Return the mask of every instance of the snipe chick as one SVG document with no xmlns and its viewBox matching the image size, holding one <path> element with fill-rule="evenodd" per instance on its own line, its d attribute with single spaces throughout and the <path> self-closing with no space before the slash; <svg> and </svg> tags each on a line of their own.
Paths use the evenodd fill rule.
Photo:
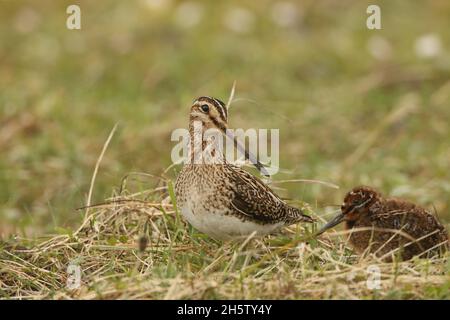
<svg viewBox="0 0 450 320">
<path fill-rule="evenodd" d="M 224 103 L 216 98 L 208 97 L 199 97 L 193 104 L 190 110 L 189 124 L 190 140 L 190 162 L 185 163 L 177 178 L 175 185 L 177 204 L 184 218 L 198 230 L 214 238 L 222 240 L 248 236 L 255 231 L 260 235 L 272 232 L 278 228 L 300 222 L 313 222 L 314 220 L 299 209 L 288 205 L 258 178 L 238 167 L 227 162 L 225 157 L 215 153 L 221 148 L 216 145 L 219 139 L 213 137 L 199 141 L 194 136 L 199 133 L 202 137 L 209 128 L 217 129 L 223 136 L 233 140 L 235 147 L 242 150 L 244 149 L 227 130 L 228 111 Z M 255 159 L 254 155 L 245 152 L 246 158 Z M 262 165 L 256 161 L 252 161 L 257 168 L 261 169 Z M 195 125 L 201 123 L 199 130 Z M 198 159 L 198 152 L 203 156 Z"/>
<path fill-rule="evenodd" d="M 393 256 L 397 256 L 406 261 L 417 255 L 422 257 L 436 254 L 448 249 L 448 235 L 443 225 L 438 221 L 436 217 L 426 210 L 410 202 L 395 198 L 385 198 L 373 188 L 363 186 L 352 189 L 345 197 L 341 209 L 341 213 L 329 222 L 317 233 L 318 235 L 345 221 L 345 229 L 350 230 L 349 241 L 356 251 L 360 253 L 369 252 L 388 261 L 392 261 Z"/>
</svg>

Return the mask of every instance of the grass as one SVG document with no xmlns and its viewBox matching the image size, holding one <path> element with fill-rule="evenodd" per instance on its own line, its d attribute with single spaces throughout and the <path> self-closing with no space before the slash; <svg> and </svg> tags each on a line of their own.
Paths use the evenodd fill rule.
<svg viewBox="0 0 450 320">
<path fill-rule="evenodd" d="M 170 134 L 174 128 L 186 127 L 189 103 L 198 95 L 212 95 L 226 100 L 233 80 L 237 81 L 235 100 L 230 112 L 231 128 L 280 128 L 280 171 L 275 180 L 321 180 L 341 186 L 339 191 L 317 183 L 282 183 L 281 196 L 308 202 L 316 215 L 327 220 L 350 188 L 361 183 L 373 186 L 390 195 L 404 197 L 436 211 L 447 225 L 450 220 L 450 176 L 449 163 L 450 109 L 449 2 L 442 0 L 430 3 L 377 1 L 382 11 L 382 30 L 368 30 L 365 25 L 367 1 L 316 1 L 292 2 L 289 9 L 298 13 L 290 18 L 272 1 L 230 1 L 218 4 L 200 2 L 162 1 L 159 7 L 149 0 L 130 4 L 115 0 L 99 3 L 80 1 L 83 30 L 73 31 L 65 29 L 67 1 L 0 1 L 0 151 L 0 274 L 0 292 L 3 297 L 57 297 L 121 297 L 174 298 L 184 294 L 186 298 L 212 297 L 237 298 L 448 298 L 449 273 L 446 259 L 385 264 L 368 257 L 356 257 L 345 245 L 345 236 L 337 235 L 304 245 L 307 230 L 292 228 L 263 239 L 252 239 L 246 244 L 218 243 L 194 231 L 175 215 L 165 187 L 175 179 L 179 166 L 163 174 L 164 184 L 148 177 L 163 172 L 170 164 Z M 84 284 L 77 293 L 65 289 L 67 263 L 80 258 Z M 127 202 L 103 208 L 74 210 L 84 204 L 104 202 L 113 193 L 117 197 L 154 202 L 158 208 Z M 367 266 L 375 262 L 382 270 L 382 290 L 368 290 L 365 284 Z M 441 49 L 426 58 L 417 48 L 425 36 L 440 40 Z M 117 130 L 103 157 L 91 189 L 91 178 L 104 142 L 116 122 Z M 138 240 L 147 225 L 149 239 L 147 251 L 139 253 Z M 121 192 L 121 178 L 130 171 L 148 174 L 131 175 Z M 236 18 L 236 8 L 244 9 L 244 18 Z M 200 17 L 197 21 L 187 19 L 193 12 Z M 295 243 L 294 248 L 282 249 L 288 243 Z M 90 232 L 76 232 L 84 225 Z M 280 24 L 280 13 L 287 24 Z"/>
<path fill-rule="evenodd" d="M 310 237 L 312 231 L 299 225 L 287 228 L 279 234 L 260 238 L 251 236 L 242 242 L 219 242 L 199 233 L 180 219 L 168 187 L 172 182 L 167 180 L 160 190 L 148 190 L 141 192 L 132 192 L 124 188 L 121 194 L 108 199 L 105 203 L 92 207 L 77 230 L 60 230 L 60 234 L 31 240 L 19 238 L 2 243 L 3 249 L 0 255 L 1 293 L 2 298 L 27 299 L 255 299 L 417 299 L 423 298 L 449 299 L 450 267 L 447 257 L 414 260 L 406 262 L 385 263 L 372 256 L 357 256 L 346 246 L 345 235 L 336 232 L 316 240 Z M 81 269 L 81 287 L 70 290 L 66 285 L 68 276 L 67 267 L 72 264 L 79 265 Z M 379 279 L 379 287 L 374 288 L 366 283 L 371 279 Z M 375 267 L 381 272 L 379 278 L 374 277 L 370 270 Z"/>
</svg>

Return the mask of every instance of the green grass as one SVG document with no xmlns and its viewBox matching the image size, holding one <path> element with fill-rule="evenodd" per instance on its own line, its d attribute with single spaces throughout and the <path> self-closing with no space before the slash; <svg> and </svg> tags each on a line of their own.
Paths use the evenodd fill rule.
<svg viewBox="0 0 450 320">
<path fill-rule="evenodd" d="M 1 298 L 33 299 L 243 299 L 449 299 L 450 271 L 448 256 L 402 262 L 386 263 L 373 256 L 357 256 L 346 246 L 346 236 L 338 233 L 329 233 L 319 239 L 311 238 L 311 230 L 300 225 L 284 229 L 281 233 L 261 238 L 249 237 L 243 242 L 224 242 L 216 241 L 196 231 L 179 219 L 170 196 L 166 191 L 156 192 L 149 198 L 146 192 L 135 193 L 125 188 L 121 195 L 108 199 L 108 203 L 89 209 L 81 226 L 75 230 L 59 230 L 59 234 L 32 240 L 22 238 L 6 241 L 0 254 Z M 67 288 L 66 283 L 68 277 L 67 268 L 71 263 L 81 267 L 81 286 L 74 289 Z M 369 279 L 379 280 L 379 286 L 374 288 L 367 285 Z M 379 268 L 379 278 L 373 278 L 369 268 Z"/>
<path fill-rule="evenodd" d="M 15 236 L 26 249 L 47 247 L 39 237 L 59 232 L 64 242 L 48 252 L 27 256 L 32 265 L 22 262 L 20 254 L 5 250 L 1 253 L 0 270 L 9 274 L 11 282 L 0 283 L 0 292 L 7 297 L 19 283 L 25 295 L 67 297 L 63 291 L 66 263 L 77 255 L 70 238 L 85 220 L 84 212 L 74 209 L 85 205 L 95 164 L 107 137 L 115 122 L 120 124 L 102 161 L 94 186 L 92 203 L 98 203 L 118 192 L 122 177 L 131 172 L 162 173 L 170 164 L 170 135 L 173 129 L 187 126 L 187 115 L 191 101 L 199 95 L 212 95 L 226 100 L 233 82 L 237 81 L 236 101 L 230 111 L 230 128 L 280 128 L 280 163 L 283 170 L 275 179 L 316 179 L 340 185 L 339 191 L 316 184 L 282 184 L 281 196 L 310 203 L 315 213 L 325 218 L 340 204 L 346 191 L 355 185 L 366 184 L 379 188 L 386 194 L 404 197 L 436 211 L 444 222 L 450 222 L 450 107 L 450 32 L 448 20 L 450 4 L 443 0 L 430 3 L 379 1 L 382 12 L 382 30 L 372 31 L 365 28 L 367 1 L 306 1 L 295 5 L 299 13 L 291 26 L 282 27 L 272 20 L 274 1 L 234 1 L 218 4 L 198 2 L 201 18 L 197 24 L 189 28 L 184 26 L 187 15 L 179 1 L 166 1 L 167 5 L 156 9 L 143 0 L 132 4 L 119 1 L 91 2 L 81 0 L 82 30 L 70 31 L 65 28 L 66 8 L 70 1 L 1 1 L 0 2 L 0 194 L 0 236 L 6 244 L 18 246 Z M 341 245 L 342 238 L 333 238 L 332 245 L 308 246 L 302 258 L 297 258 L 298 249 L 278 252 L 281 247 L 297 236 L 288 231 L 260 240 L 253 240 L 240 251 L 238 245 L 218 243 L 188 227 L 167 209 L 166 215 L 158 216 L 158 228 L 174 241 L 165 240 L 172 250 L 149 251 L 141 256 L 135 252 L 135 242 L 147 220 L 139 215 L 127 223 L 133 224 L 134 232 L 117 230 L 114 234 L 81 237 L 81 247 L 87 243 L 117 247 L 123 244 L 133 248 L 122 251 L 93 248 L 85 267 L 91 266 L 86 297 L 176 297 L 178 280 L 183 285 L 193 282 L 192 298 L 236 297 L 299 298 L 347 297 L 376 298 L 448 298 L 448 261 L 431 261 L 429 282 L 421 283 L 424 261 L 416 261 L 394 281 L 392 265 L 382 265 L 388 277 L 381 293 L 366 292 L 362 280 L 353 286 L 339 279 L 362 263 Z M 441 40 L 443 50 L 434 57 L 425 59 L 415 53 L 417 38 L 431 33 Z M 251 26 L 245 34 L 233 31 L 224 24 L 230 23 L 229 11 L 236 6 L 249 10 Z M 157 185 L 154 179 L 139 175 L 128 180 L 127 187 L 134 192 L 151 192 Z M 389 46 L 383 59 L 376 58 L 366 47 L 381 40 Z M 336 279 L 324 286 L 329 270 L 336 272 Z M 179 166 L 164 175 L 173 182 Z M 156 289 L 148 293 L 141 287 L 154 285 Z M 333 261 L 338 258 L 345 262 L 341 267 Z M 259 259 L 267 255 L 266 263 L 258 264 Z M 15 268 L 21 269 L 17 274 L 8 273 Z M 104 279 L 109 273 L 114 281 Z M 33 283 L 41 275 L 43 280 Z"/>
</svg>

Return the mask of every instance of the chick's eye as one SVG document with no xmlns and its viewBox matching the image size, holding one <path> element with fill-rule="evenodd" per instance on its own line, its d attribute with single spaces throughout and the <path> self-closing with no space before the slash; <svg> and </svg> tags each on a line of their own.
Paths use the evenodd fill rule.
<svg viewBox="0 0 450 320">
<path fill-rule="evenodd" d="M 201 110 L 206 113 L 207 112 L 209 111 L 209 106 L 207 104 L 203 104 L 202 106 L 201 104 Z"/>
</svg>

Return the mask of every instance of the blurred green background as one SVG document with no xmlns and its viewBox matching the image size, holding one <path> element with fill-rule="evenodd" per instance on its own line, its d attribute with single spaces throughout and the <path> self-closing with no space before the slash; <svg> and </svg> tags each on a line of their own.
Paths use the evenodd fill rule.
<svg viewBox="0 0 450 320">
<path fill-rule="evenodd" d="M 444 220 L 450 221 L 450 3 L 445 0 L 428 2 L 422 1 L 201 1 L 150 0 L 144 1 L 19 1 L 0 1 L 0 237 L 16 234 L 35 236 L 62 227 L 76 226 L 82 217 L 75 209 L 85 203 L 95 162 L 113 125 L 119 121 L 119 128 L 104 157 L 95 185 L 93 202 L 101 202 L 119 187 L 122 176 L 133 171 L 159 174 L 170 164 L 171 130 L 187 126 L 188 107 L 198 95 L 209 95 L 227 100 L 233 80 L 237 81 L 236 101 L 231 108 L 230 128 L 280 128 L 280 163 L 283 170 L 275 179 L 317 179 L 337 183 L 341 188 L 337 190 L 314 184 L 287 184 L 284 196 L 308 201 L 318 213 L 336 209 L 346 191 L 355 185 L 366 184 L 380 188 L 385 193 L 410 199 L 437 211 Z M 370 3 L 381 6 L 382 30 L 368 30 L 366 8 Z M 66 9 L 69 4 L 80 4 L 82 30 L 68 30 Z M 152 188 L 154 181 L 144 181 L 140 188 Z"/>
</svg>

